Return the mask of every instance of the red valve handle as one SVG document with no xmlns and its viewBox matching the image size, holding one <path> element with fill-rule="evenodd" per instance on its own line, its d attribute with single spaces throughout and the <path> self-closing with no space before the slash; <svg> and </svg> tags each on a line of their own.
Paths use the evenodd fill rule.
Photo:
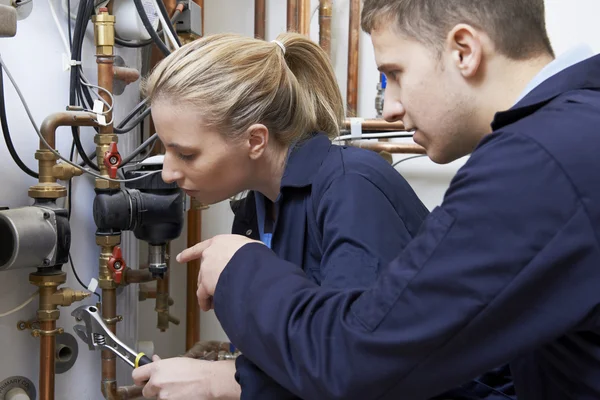
<svg viewBox="0 0 600 400">
<path fill-rule="evenodd" d="M 117 175 L 117 171 L 122 161 L 121 155 L 118 151 L 116 142 L 111 142 L 109 151 L 106 151 L 104 155 L 104 164 L 108 170 L 109 176 L 110 178 L 115 179 Z"/>
<path fill-rule="evenodd" d="M 117 284 L 121 284 L 123 276 L 123 272 L 126 266 L 125 262 L 122 256 L 122 252 L 120 246 L 114 246 L 112 255 L 109 259 L 107 265 L 109 269 L 113 274 L 113 279 Z"/>
</svg>

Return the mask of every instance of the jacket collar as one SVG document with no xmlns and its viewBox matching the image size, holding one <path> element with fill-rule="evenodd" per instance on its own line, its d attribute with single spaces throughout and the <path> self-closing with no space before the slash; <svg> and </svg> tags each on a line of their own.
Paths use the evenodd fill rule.
<svg viewBox="0 0 600 400">
<path fill-rule="evenodd" d="M 288 187 L 304 187 L 312 184 L 313 179 L 318 172 L 332 145 L 328 137 L 322 133 L 316 133 L 300 144 L 293 146 L 288 157 L 283 177 L 281 183 L 281 188 Z"/>
<path fill-rule="evenodd" d="M 495 131 L 515 122 L 535 112 L 563 93 L 575 90 L 588 89 L 600 90 L 600 55 L 597 55 L 574 65 L 556 74 L 542 83 L 534 89 L 509 110 L 497 113 L 492 124 L 492 129 Z"/>
</svg>

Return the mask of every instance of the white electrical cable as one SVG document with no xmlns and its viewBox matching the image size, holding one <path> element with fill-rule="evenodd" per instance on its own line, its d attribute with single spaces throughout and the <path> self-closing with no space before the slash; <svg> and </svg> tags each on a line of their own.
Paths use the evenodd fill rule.
<svg viewBox="0 0 600 400">
<path fill-rule="evenodd" d="M 63 43 L 65 47 L 66 53 L 69 57 L 69 60 L 71 56 L 71 52 L 70 47 L 64 32 L 61 26 L 53 4 L 52 0 L 48 0 L 48 2 L 53 19 L 58 30 Z"/>
<path fill-rule="evenodd" d="M 38 291 L 37 291 L 31 295 L 25 302 L 11 310 L 0 314 L 0 318 L 8 316 L 15 313 L 19 311 L 25 307 L 35 299 L 38 293 Z"/>
<path fill-rule="evenodd" d="M 359 136 L 351 135 L 345 135 L 339 136 L 333 139 L 333 141 L 340 141 L 356 139 L 368 139 L 391 138 L 404 138 L 409 135 L 414 131 L 400 131 L 398 132 L 389 132 L 383 133 L 367 134 L 363 134 Z"/>
<path fill-rule="evenodd" d="M 33 126 L 41 141 L 47 148 L 51 152 L 65 162 L 74 167 L 79 169 L 88 174 L 97 178 L 115 182 L 129 182 L 138 180 L 154 174 L 162 172 L 162 170 L 153 171 L 135 178 L 122 180 L 109 178 L 95 173 L 80 166 L 72 162 L 61 155 L 49 145 L 41 133 L 33 117 L 26 101 L 16 82 L 0 55 L 0 62 L 13 86 Z"/>
<path fill-rule="evenodd" d="M 157 12 L 158 17 L 161 23 L 164 33 L 168 36 L 169 40 L 172 44 L 173 49 L 177 49 L 180 47 L 176 40 L 175 39 L 168 24 L 172 23 L 171 22 L 166 20 L 163 15 L 158 5 L 157 0 L 151 0 Z"/>
<path fill-rule="evenodd" d="M 421 155 L 410 156 L 400 160 L 392 164 L 392 167 L 395 167 L 400 164 L 406 161 L 419 158 L 427 157 L 428 156 L 423 154 Z"/>
</svg>

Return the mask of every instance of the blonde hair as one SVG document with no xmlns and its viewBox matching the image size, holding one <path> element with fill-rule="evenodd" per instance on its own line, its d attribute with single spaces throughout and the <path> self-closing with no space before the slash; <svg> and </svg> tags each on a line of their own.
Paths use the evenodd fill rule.
<svg viewBox="0 0 600 400">
<path fill-rule="evenodd" d="M 268 42 L 235 34 L 219 34 L 205 37 L 183 46 L 157 65 L 144 84 L 144 90 L 151 102 L 166 100 L 176 104 L 191 104 L 199 109 L 204 123 L 227 136 L 235 138 L 253 124 L 259 123 L 265 125 L 278 142 L 288 145 L 303 139 L 313 132 L 322 131 L 332 138 L 338 135 L 344 115 L 343 102 L 332 67 L 326 54 L 318 45 L 301 35 L 293 33 L 284 33 L 277 38 L 285 50 L 276 42 Z"/>
</svg>

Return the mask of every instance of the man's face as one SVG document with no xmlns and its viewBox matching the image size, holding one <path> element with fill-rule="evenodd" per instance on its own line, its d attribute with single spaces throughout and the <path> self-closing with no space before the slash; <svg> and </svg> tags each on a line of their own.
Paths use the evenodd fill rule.
<svg viewBox="0 0 600 400">
<path fill-rule="evenodd" d="M 471 128 L 476 125 L 473 109 L 477 103 L 470 94 L 469 87 L 454 62 L 449 51 L 439 54 L 419 42 L 401 35 L 389 24 L 371 32 L 371 38 L 374 46 L 376 61 L 379 69 L 386 74 L 388 80 L 386 89 L 383 116 L 388 121 L 402 121 L 408 130 L 415 130 L 414 138 L 415 142 L 425 147 L 430 158 L 437 163 L 447 163 L 472 152 L 481 136 Z"/>
</svg>

